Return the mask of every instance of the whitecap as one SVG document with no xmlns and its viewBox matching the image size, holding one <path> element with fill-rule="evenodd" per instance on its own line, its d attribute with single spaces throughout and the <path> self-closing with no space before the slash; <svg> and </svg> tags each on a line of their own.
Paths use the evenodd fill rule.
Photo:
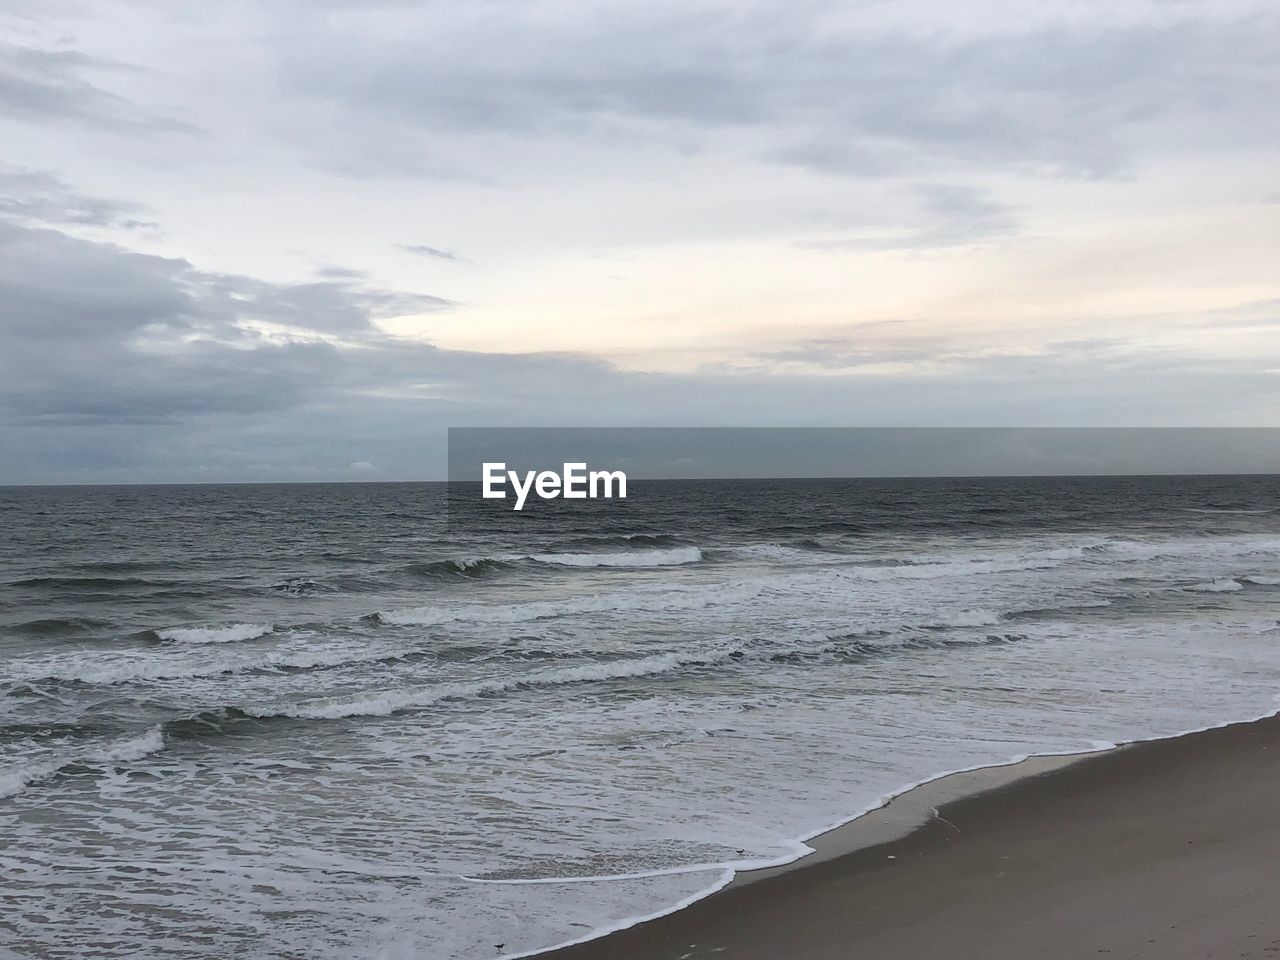
<svg viewBox="0 0 1280 960">
<path fill-rule="evenodd" d="M 202 644 L 239 642 L 258 638 L 272 632 L 273 628 L 272 624 L 232 623 L 233 624 L 184 627 L 171 627 L 155 631 L 159 639 L 180 643 Z"/>
</svg>

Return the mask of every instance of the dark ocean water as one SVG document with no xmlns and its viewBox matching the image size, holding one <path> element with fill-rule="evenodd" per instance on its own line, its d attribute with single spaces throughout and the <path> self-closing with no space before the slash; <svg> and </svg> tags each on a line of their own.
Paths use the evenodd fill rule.
<svg viewBox="0 0 1280 960">
<path fill-rule="evenodd" d="M 492 957 L 547 947 L 667 909 L 719 887 L 739 868 L 794 859 L 815 832 L 844 821 L 910 784 L 958 768 L 1154 736 L 1273 711 L 1280 686 L 1280 478 L 1268 477 L 996 480 L 724 481 L 632 483 L 631 499 L 539 506 L 526 514 L 474 512 L 433 483 L 0 489 L 0 948 L 21 957 Z"/>
</svg>

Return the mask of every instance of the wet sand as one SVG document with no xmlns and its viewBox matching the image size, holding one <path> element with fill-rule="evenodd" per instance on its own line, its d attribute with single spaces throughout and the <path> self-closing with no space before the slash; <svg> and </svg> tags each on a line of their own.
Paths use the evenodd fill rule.
<svg viewBox="0 0 1280 960">
<path fill-rule="evenodd" d="M 1165 960 L 1280 957 L 1280 717 L 1168 739 L 1130 746 L 1070 762 L 1048 761 L 930 784 L 815 843 L 820 852 L 790 868 L 743 875 L 727 889 L 678 912 L 590 942 L 543 955 L 552 960 L 692 960 L 696 958 L 910 960 L 1012 960 L 1086 958 Z M 935 797 L 976 789 L 982 792 L 935 806 Z"/>
</svg>

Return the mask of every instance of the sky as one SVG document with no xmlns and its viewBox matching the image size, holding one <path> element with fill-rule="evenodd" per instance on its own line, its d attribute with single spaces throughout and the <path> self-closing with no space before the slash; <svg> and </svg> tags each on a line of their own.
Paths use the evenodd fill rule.
<svg viewBox="0 0 1280 960">
<path fill-rule="evenodd" d="M 1270 0 L 1003 0 L 587 2 L 583 0 L 223 0 L 216 4 L 130 0 L 0 0 L 0 483 L 406 479 L 442 477 L 445 428 L 462 426 L 1280 426 L 1280 12 Z"/>
</svg>

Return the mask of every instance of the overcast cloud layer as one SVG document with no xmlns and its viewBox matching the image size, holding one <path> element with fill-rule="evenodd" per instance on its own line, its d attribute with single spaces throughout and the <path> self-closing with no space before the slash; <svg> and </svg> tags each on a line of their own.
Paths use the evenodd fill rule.
<svg viewBox="0 0 1280 960">
<path fill-rule="evenodd" d="M 0 454 L 0 483 L 441 477 L 447 425 L 1280 425 L 1280 14 L 1264 0 L 1073 2 L 636 3 L 241 0 L 199 5 L 143 0 L 0 0 Z"/>
</svg>

